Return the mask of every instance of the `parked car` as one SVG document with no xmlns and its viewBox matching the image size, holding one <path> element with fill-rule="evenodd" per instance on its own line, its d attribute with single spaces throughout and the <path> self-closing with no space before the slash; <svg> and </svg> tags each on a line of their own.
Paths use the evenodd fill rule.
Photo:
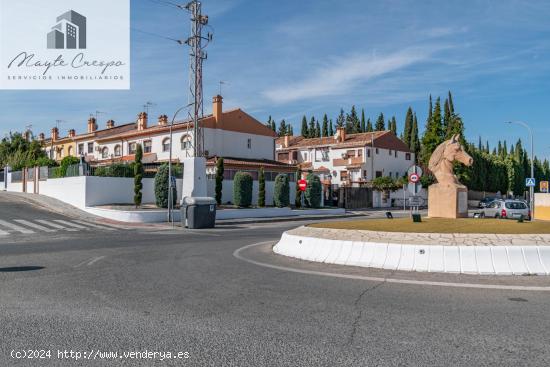
<svg viewBox="0 0 550 367">
<path fill-rule="evenodd" d="M 478 204 L 478 208 L 484 208 L 489 204 L 495 200 L 497 200 L 497 198 L 495 197 L 486 197 L 481 200 L 480 200 Z"/>
<path fill-rule="evenodd" d="M 505 219 L 518 219 L 522 216 L 526 219 L 531 220 L 531 212 L 528 205 L 524 201 L 520 200 L 510 200 L 496 199 L 490 203 L 485 207 L 481 213 L 482 217 L 498 218 Z"/>
</svg>

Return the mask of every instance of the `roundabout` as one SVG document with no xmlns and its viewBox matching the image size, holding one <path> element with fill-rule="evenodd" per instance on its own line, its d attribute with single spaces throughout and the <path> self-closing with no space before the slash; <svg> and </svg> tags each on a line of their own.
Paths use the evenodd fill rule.
<svg viewBox="0 0 550 367">
<path fill-rule="evenodd" d="M 428 218 L 421 223 L 413 223 L 408 217 L 403 219 L 333 222 L 304 226 L 285 232 L 278 243 L 273 247 L 273 251 L 277 254 L 314 262 L 391 270 L 423 272 L 489 275 L 550 275 L 550 227 L 542 222 L 522 223 L 501 220 Z"/>
</svg>

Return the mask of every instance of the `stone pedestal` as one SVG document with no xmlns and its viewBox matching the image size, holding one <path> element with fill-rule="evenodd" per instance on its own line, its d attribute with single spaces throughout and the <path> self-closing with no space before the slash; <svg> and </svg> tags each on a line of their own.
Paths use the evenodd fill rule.
<svg viewBox="0 0 550 367">
<path fill-rule="evenodd" d="M 441 218 L 464 218 L 468 217 L 468 189 L 464 186 L 453 186 L 434 184 L 428 188 L 428 217 Z"/>
</svg>

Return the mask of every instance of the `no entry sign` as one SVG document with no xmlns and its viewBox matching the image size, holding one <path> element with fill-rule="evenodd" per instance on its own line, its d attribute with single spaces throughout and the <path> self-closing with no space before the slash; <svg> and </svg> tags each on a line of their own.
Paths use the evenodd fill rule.
<svg viewBox="0 0 550 367">
<path fill-rule="evenodd" d="M 307 181 L 304 179 L 302 179 L 298 181 L 298 184 L 300 191 L 305 191 L 307 187 Z"/>
<path fill-rule="evenodd" d="M 409 182 L 412 183 L 418 183 L 420 180 L 420 175 L 417 173 L 411 173 L 409 176 Z"/>
</svg>

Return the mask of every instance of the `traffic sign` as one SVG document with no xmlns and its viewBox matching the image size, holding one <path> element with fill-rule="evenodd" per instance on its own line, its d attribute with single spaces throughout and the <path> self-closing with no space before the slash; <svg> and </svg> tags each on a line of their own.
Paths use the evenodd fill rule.
<svg viewBox="0 0 550 367">
<path fill-rule="evenodd" d="M 526 178 L 526 187 L 534 187 L 536 186 L 536 182 L 535 178 Z"/>
<path fill-rule="evenodd" d="M 421 167 L 414 165 L 408 169 L 407 174 L 409 176 L 414 173 L 418 175 L 420 177 L 422 176 L 423 172 L 421 168 Z"/>
<path fill-rule="evenodd" d="M 420 181 L 420 177 L 417 173 L 413 173 L 409 175 L 409 182 L 412 183 L 418 183 Z"/>
<path fill-rule="evenodd" d="M 423 198 L 419 196 L 413 196 L 409 197 L 409 206 L 414 207 L 422 206 L 423 202 Z"/>
<path fill-rule="evenodd" d="M 540 181 L 540 192 L 544 193 L 548 193 L 549 189 L 549 181 Z"/>
<path fill-rule="evenodd" d="M 302 179 L 298 181 L 298 186 L 300 190 L 301 191 L 305 191 L 307 187 L 307 181 L 304 179 Z"/>
</svg>

